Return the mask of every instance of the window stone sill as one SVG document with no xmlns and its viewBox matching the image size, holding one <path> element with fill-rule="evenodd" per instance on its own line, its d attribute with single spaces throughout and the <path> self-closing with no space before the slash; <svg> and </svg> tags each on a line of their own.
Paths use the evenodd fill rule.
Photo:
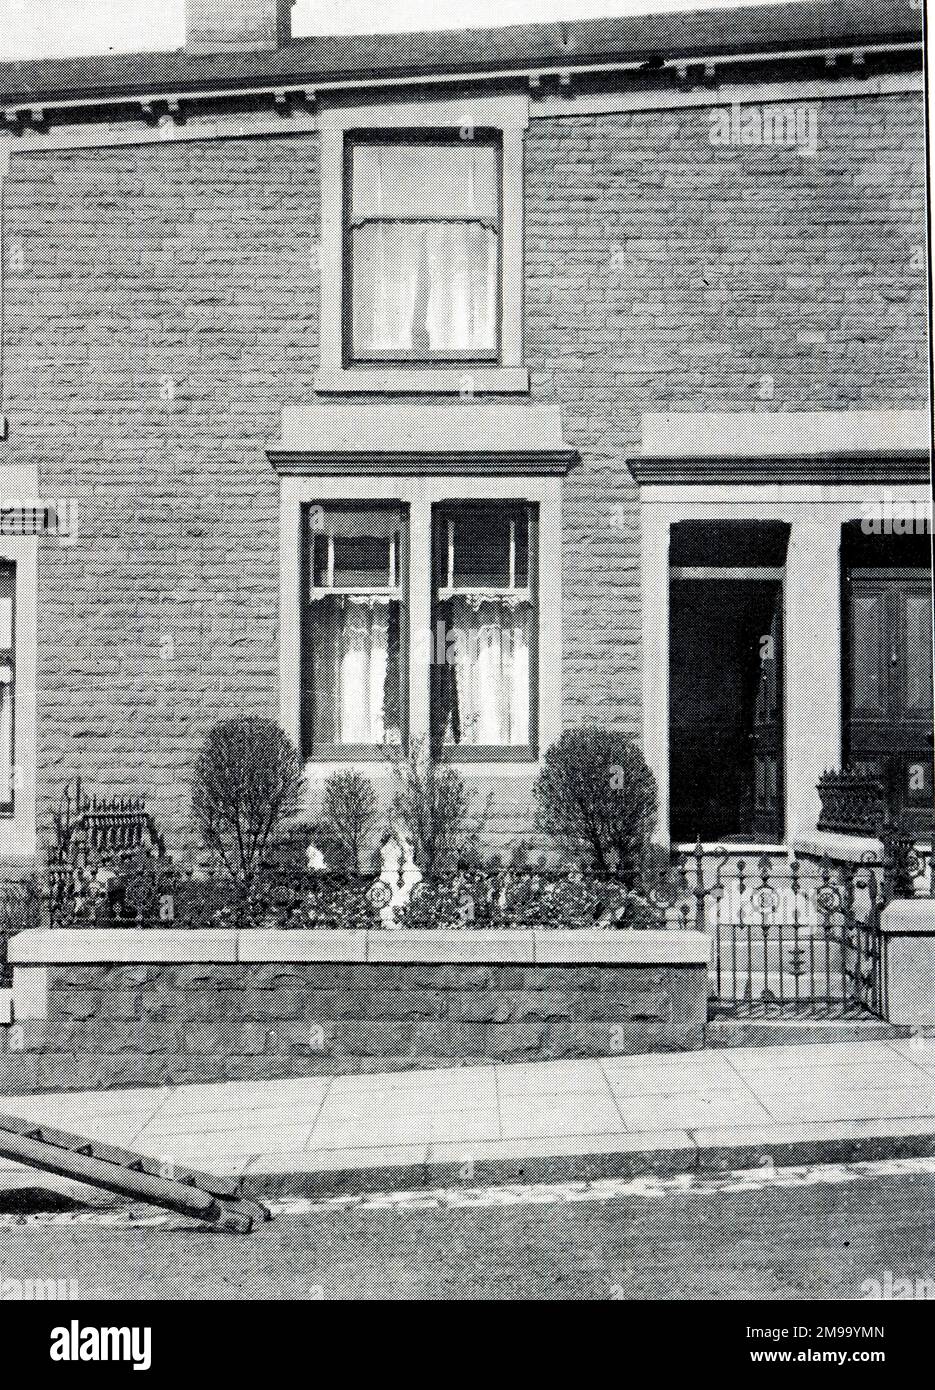
<svg viewBox="0 0 935 1390">
<path fill-rule="evenodd" d="M 315 377 L 315 390 L 321 394 L 354 393 L 427 393 L 469 396 L 484 394 L 523 394 L 529 391 L 529 372 L 527 368 L 508 366 L 476 367 L 438 368 L 373 367 L 359 368 L 323 368 Z"/>
</svg>

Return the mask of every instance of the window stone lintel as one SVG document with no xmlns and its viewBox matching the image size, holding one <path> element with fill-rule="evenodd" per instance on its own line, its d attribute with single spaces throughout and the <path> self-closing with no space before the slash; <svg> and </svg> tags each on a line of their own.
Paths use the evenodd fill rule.
<svg viewBox="0 0 935 1390">
<path fill-rule="evenodd" d="M 281 440 L 269 446 L 267 454 L 275 470 L 282 475 L 370 475 L 374 474 L 507 476 L 563 475 L 578 461 L 578 453 L 563 438 L 560 407 L 550 404 L 433 405 L 420 402 L 372 402 L 347 405 L 337 403 L 284 408 Z"/>
</svg>

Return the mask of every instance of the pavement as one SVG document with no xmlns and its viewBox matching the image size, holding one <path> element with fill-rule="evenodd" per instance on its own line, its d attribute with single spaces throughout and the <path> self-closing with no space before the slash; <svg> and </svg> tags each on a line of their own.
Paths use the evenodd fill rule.
<svg viewBox="0 0 935 1390">
<path fill-rule="evenodd" d="M 596 1179 L 652 1172 L 728 1171 L 760 1165 L 862 1161 L 935 1154 L 935 1038 L 773 1046 L 343 1076 L 0 1098 L 0 1110 L 184 1167 L 239 1177 L 248 1191 L 299 1196 L 490 1181 Z M 0 1187 L 66 1186 L 2 1162 Z"/>
</svg>

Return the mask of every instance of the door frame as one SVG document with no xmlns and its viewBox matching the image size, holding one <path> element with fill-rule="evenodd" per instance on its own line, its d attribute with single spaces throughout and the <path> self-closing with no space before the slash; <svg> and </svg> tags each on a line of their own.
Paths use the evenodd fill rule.
<svg viewBox="0 0 935 1390">
<path fill-rule="evenodd" d="M 786 780 L 787 749 L 786 742 L 786 567 L 752 566 L 670 566 L 668 582 L 668 658 L 667 687 L 669 694 L 667 705 L 667 740 L 670 752 L 668 767 L 669 786 L 667 800 L 670 832 L 673 809 L 671 753 L 671 736 L 673 717 L 671 694 L 671 644 L 672 590 L 674 583 L 686 581 L 721 582 L 774 583 L 778 585 L 779 606 L 780 661 L 777 673 L 778 694 L 777 703 L 777 835 L 772 839 L 760 841 L 756 839 L 755 830 L 751 828 L 750 836 L 735 844 L 754 849 L 774 848 L 783 845 L 787 827 Z"/>
</svg>

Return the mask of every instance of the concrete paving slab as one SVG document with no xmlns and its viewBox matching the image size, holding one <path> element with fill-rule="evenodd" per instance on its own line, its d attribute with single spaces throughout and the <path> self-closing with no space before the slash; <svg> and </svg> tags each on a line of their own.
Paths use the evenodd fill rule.
<svg viewBox="0 0 935 1390">
<path fill-rule="evenodd" d="M 501 1138 L 500 1120 L 495 1110 L 454 1112 L 439 1116 L 411 1115 L 383 1116 L 363 1122 L 348 1120 L 319 1123 L 312 1132 L 310 1146 L 312 1150 L 377 1146 L 382 1147 L 445 1140 L 460 1143 L 472 1140 Z"/>
<path fill-rule="evenodd" d="M 693 1130 L 697 1127 L 710 1127 L 729 1124 L 742 1127 L 768 1122 L 773 1118 L 763 1104 L 753 1096 L 737 1091 L 708 1096 L 616 1096 L 617 1103 L 627 1129 L 634 1133 L 664 1129 L 680 1129 Z"/>
<path fill-rule="evenodd" d="M 935 1073 L 906 1063 L 897 1063 L 889 1067 L 877 1065 L 822 1069 L 815 1072 L 780 1068 L 759 1076 L 746 1076 L 742 1078 L 758 1096 L 800 1094 L 808 1090 L 818 1089 L 827 1096 L 849 1091 L 870 1091 L 876 1089 L 931 1089 L 935 1083 Z"/>
<path fill-rule="evenodd" d="M 202 1111 L 196 1116 L 198 1134 L 217 1136 L 217 1141 L 223 1143 L 226 1135 L 266 1130 L 274 1132 L 303 1125 L 310 1131 L 320 1111 L 320 1103 L 315 1103 L 309 1106 L 279 1107 L 275 1109 L 257 1109 L 233 1112 L 228 1110 Z M 139 1134 L 139 1139 L 146 1139 L 156 1134 L 170 1139 L 192 1133 L 191 1114 L 160 1113 L 150 1118 Z"/>
<path fill-rule="evenodd" d="M 887 1063 L 893 1060 L 895 1046 L 891 1042 L 874 1040 L 869 1042 L 851 1042 L 829 1043 L 818 1045 L 810 1043 L 769 1047 L 729 1048 L 716 1054 L 727 1060 L 731 1066 L 745 1073 L 766 1073 L 779 1067 L 787 1070 L 801 1067 L 811 1072 L 839 1066 L 852 1066 L 859 1063 L 865 1065 L 870 1061 Z M 714 1052 L 703 1055 L 715 1056 Z"/>
<path fill-rule="evenodd" d="M 195 1084 L 166 1088 L 162 1092 L 164 1108 L 175 1113 L 196 1113 L 207 1107 L 206 1102 L 213 1097 L 219 1103 L 210 1107 L 235 1110 L 299 1103 L 321 1098 L 330 1088 L 335 1077 L 276 1080 L 260 1082 L 245 1082 L 241 1081 L 212 1084 Z M 114 1096 L 125 1094 L 122 1092 L 107 1093 Z M 353 1078 L 340 1078 L 343 1082 Z"/>
<path fill-rule="evenodd" d="M 774 1149 L 788 1162 L 813 1161 L 822 1153 L 886 1156 L 935 1153 L 935 1044 L 931 1071 L 918 1064 L 909 1040 L 778 1047 L 490 1066 L 92 1093 L 1 1098 L 11 1113 L 189 1166 L 227 1174 L 249 1171 L 253 1181 L 302 1195 L 323 1190 L 379 1190 L 399 1179 L 417 1186 L 433 1178 L 455 1181 L 468 1160 L 495 1180 L 513 1174 L 530 1181 L 571 1174 L 601 1176 L 769 1161 Z M 41 1174 L 0 1164 L 3 1185 L 37 1186 Z"/>
<path fill-rule="evenodd" d="M 139 1152 L 154 1156 L 174 1158 L 179 1163 L 183 1162 L 182 1155 L 196 1147 L 202 1150 L 210 1149 L 220 1156 L 248 1148 L 254 1152 L 280 1146 L 299 1149 L 307 1147 L 312 1131 L 312 1124 L 306 1122 L 298 1124 L 279 1125 L 214 1132 L 207 1135 L 201 1132 L 194 1135 L 165 1133 L 156 1128 L 146 1131 L 136 1139 L 134 1146 Z"/>
<path fill-rule="evenodd" d="M 924 1036 L 920 1034 L 916 1037 L 905 1039 L 895 1039 L 889 1044 L 893 1051 L 910 1062 L 931 1069 L 935 1069 L 935 1036 Z"/>
<path fill-rule="evenodd" d="M 869 1116 L 880 1119 L 935 1117 L 935 1090 L 908 1089 L 888 1090 L 880 1087 L 867 1091 L 845 1091 L 823 1097 L 819 1118 L 826 1122 L 838 1120 L 864 1120 Z M 768 1103 L 770 1116 L 777 1123 L 796 1123 L 818 1118 L 813 1098 L 792 1093 L 771 1097 Z"/>
<path fill-rule="evenodd" d="M 626 1133 L 626 1126 L 616 1106 L 609 1101 L 602 1101 L 598 1104 L 551 1106 L 514 1104 L 502 1110 L 501 1119 L 502 1137 L 514 1139 L 613 1133 Z"/>
<path fill-rule="evenodd" d="M 381 1146 L 323 1149 L 314 1151 L 314 1167 L 310 1167 L 310 1153 L 306 1150 L 292 1151 L 281 1149 L 255 1154 L 250 1160 L 246 1170 L 252 1173 L 283 1173 L 330 1172 L 367 1169 L 382 1170 L 408 1170 L 425 1163 L 430 1146 L 424 1142 L 416 1144 L 401 1144 Z M 463 1156 L 464 1143 L 455 1146 Z"/>
<path fill-rule="evenodd" d="M 726 1067 L 710 1070 L 699 1076 L 693 1072 L 675 1068 L 657 1069 L 649 1063 L 637 1068 L 625 1069 L 605 1068 L 603 1073 L 606 1085 L 613 1094 L 633 1095 L 648 1094 L 690 1094 L 701 1090 L 705 1092 L 730 1091 L 742 1091 L 747 1088 L 743 1079 Z"/>
<path fill-rule="evenodd" d="M 576 1094 L 607 1095 L 607 1083 L 599 1061 L 586 1060 L 554 1063 L 549 1062 L 499 1065 L 495 1068 L 498 1094 L 502 1097 L 511 1095 L 524 1096 L 532 1094 Z"/>
<path fill-rule="evenodd" d="M 384 1120 L 428 1123 L 438 1117 L 453 1125 L 457 1123 L 457 1118 L 459 1114 L 488 1112 L 496 1117 L 498 1113 L 496 1099 L 481 1096 L 453 1098 L 446 1096 L 444 1105 L 434 1107 L 430 1097 L 418 1095 L 411 1097 L 405 1096 L 387 1101 L 381 1106 L 380 1113 Z M 362 1119 L 360 1108 L 345 1097 L 329 1101 L 323 1106 L 315 1123 L 315 1128 L 344 1123 L 360 1123 Z"/>
<path fill-rule="evenodd" d="M 451 1091 L 460 1088 L 470 1088 L 474 1086 L 493 1086 L 496 1067 L 489 1065 L 480 1066 L 441 1068 L 425 1068 L 379 1073 L 375 1072 L 336 1076 L 330 1080 L 343 1091 L 349 1093 L 384 1093 L 401 1090 L 424 1089 Z"/>
</svg>

